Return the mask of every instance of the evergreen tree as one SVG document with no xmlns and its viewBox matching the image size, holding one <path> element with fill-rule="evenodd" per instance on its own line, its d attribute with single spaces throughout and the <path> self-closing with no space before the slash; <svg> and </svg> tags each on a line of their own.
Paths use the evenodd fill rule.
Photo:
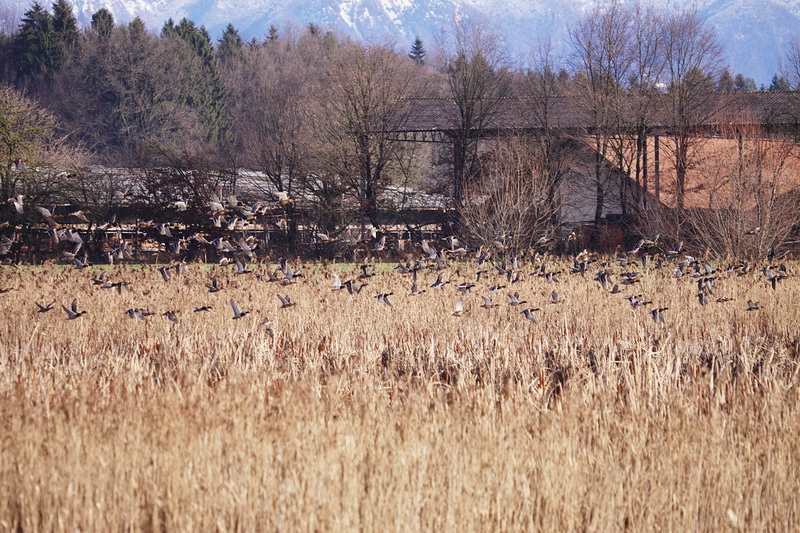
<svg viewBox="0 0 800 533">
<path fill-rule="evenodd" d="M 174 38 L 184 43 L 186 53 L 195 56 L 200 60 L 192 67 L 191 80 L 183 90 L 183 98 L 185 103 L 197 110 L 203 115 L 207 132 L 207 139 L 211 142 L 217 142 L 229 135 L 230 126 L 224 110 L 224 98 L 225 92 L 217 60 L 213 50 L 208 32 L 204 27 L 197 28 L 194 22 L 184 18 L 176 26 L 171 19 L 167 22 L 162 30 L 162 36 L 169 38 Z"/>
<path fill-rule="evenodd" d="M 224 63 L 232 58 L 240 56 L 244 45 L 244 43 L 239 33 L 232 24 L 229 23 L 224 31 L 220 40 L 217 52 L 220 61 Z"/>
<path fill-rule="evenodd" d="M 0 28 L 0 82 L 7 83 L 13 78 L 13 64 L 12 53 L 13 39 L 7 32 Z"/>
<path fill-rule="evenodd" d="M 147 35 L 147 31 L 143 21 L 140 17 L 136 16 L 128 25 L 129 30 L 131 39 L 138 40 L 144 39 Z"/>
<path fill-rule="evenodd" d="M 558 73 L 556 77 L 558 87 L 563 90 L 569 86 L 570 81 L 570 77 L 569 73 L 565 68 L 561 68 Z"/>
<path fill-rule="evenodd" d="M 17 72 L 20 76 L 34 78 L 42 76 L 52 77 L 59 68 L 63 60 L 63 48 L 54 29 L 53 17 L 36 1 L 25 14 L 21 23 L 20 30 L 13 43 L 13 55 Z"/>
<path fill-rule="evenodd" d="M 421 39 L 417 36 L 408 55 L 409 58 L 416 62 L 420 64 L 424 64 L 424 59 L 426 52 L 423 46 Z"/>
<path fill-rule="evenodd" d="M 749 78 L 740 73 L 738 73 L 735 78 L 734 83 L 734 87 L 735 91 L 740 92 L 755 92 L 757 88 L 754 78 Z"/>
<path fill-rule="evenodd" d="M 165 23 L 161 31 L 161 37 L 173 36 L 177 35 L 176 34 L 176 26 L 173 19 L 169 18 Z"/>
<path fill-rule="evenodd" d="M 113 16 L 109 10 L 105 8 L 101 8 L 91 16 L 91 27 L 103 41 L 107 40 L 111 34 L 115 24 Z"/>
<path fill-rule="evenodd" d="M 273 42 L 278 40 L 279 35 L 278 34 L 278 30 L 276 26 L 272 25 L 269 26 L 267 37 L 267 41 Z"/>
<path fill-rule="evenodd" d="M 73 47 L 78 44 L 80 36 L 77 20 L 69 3 L 65 0 L 58 0 L 52 4 L 53 15 L 52 16 L 54 29 L 64 47 L 68 49 Z"/>
<path fill-rule="evenodd" d="M 314 23 L 309 23 L 307 27 L 308 33 L 310 35 L 316 37 L 320 36 L 320 29 L 318 25 Z"/>
<path fill-rule="evenodd" d="M 768 91 L 790 91 L 791 89 L 790 85 L 786 78 L 777 74 L 775 74 L 772 79 Z"/>
<path fill-rule="evenodd" d="M 726 67 L 720 75 L 717 84 L 717 91 L 722 92 L 733 92 L 735 88 L 734 83 L 734 79 L 730 71 Z"/>
</svg>

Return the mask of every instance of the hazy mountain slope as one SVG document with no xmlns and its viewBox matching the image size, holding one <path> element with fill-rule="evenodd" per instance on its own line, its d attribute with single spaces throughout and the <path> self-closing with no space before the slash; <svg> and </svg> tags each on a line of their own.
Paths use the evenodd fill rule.
<svg viewBox="0 0 800 533">
<path fill-rule="evenodd" d="M 595 4 L 587 0 L 400 0 L 75 0 L 72 5 L 82 23 L 87 24 L 92 14 L 102 7 L 110 9 L 118 22 L 126 22 L 139 15 L 151 29 L 158 30 L 169 17 L 177 21 L 185 17 L 205 26 L 216 40 L 228 23 L 233 23 L 245 38 L 263 38 L 271 23 L 283 29 L 287 24 L 302 28 L 310 22 L 363 39 L 376 40 L 394 39 L 400 47 L 406 48 L 416 35 L 420 36 L 429 49 L 433 46 L 433 36 L 456 16 L 481 16 L 503 33 L 512 56 L 524 58 L 538 41 L 548 39 L 553 43 L 555 51 L 562 54 L 567 50 L 567 27 Z M 800 0 L 668 0 L 657 4 L 669 8 L 696 7 L 700 15 L 715 27 L 725 48 L 733 71 L 755 78 L 759 84 L 768 84 L 777 67 L 792 32 L 800 34 Z M 18 19 L 31 4 L 29 0 L 7 0 L 9 9 Z"/>
</svg>

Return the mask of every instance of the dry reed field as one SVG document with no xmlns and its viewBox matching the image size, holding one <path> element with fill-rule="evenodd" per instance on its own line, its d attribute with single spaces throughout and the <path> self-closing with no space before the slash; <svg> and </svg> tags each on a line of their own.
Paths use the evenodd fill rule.
<svg viewBox="0 0 800 533">
<path fill-rule="evenodd" d="M 443 272 L 444 286 L 431 289 L 438 273 L 418 272 L 420 295 L 408 295 L 412 277 L 381 267 L 359 294 L 331 290 L 334 271 L 347 281 L 362 273 L 357 265 L 306 264 L 292 284 L 266 281 L 267 266 L 250 265 L 255 272 L 238 276 L 223 268 L 192 265 L 165 282 L 154 267 L 6 267 L 0 271 L 0 339 L 0 531 L 733 531 L 788 531 L 800 529 L 800 406 L 798 402 L 800 284 L 792 271 L 773 288 L 757 267 L 745 274 L 721 270 L 707 305 L 699 304 L 697 279 L 673 277 L 674 266 L 644 269 L 639 281 L 612 295 L 592 279 L 600 268 L 597 262 L 586 275 L 568 273 L 569 264 L 551 263 L 559 282 L 532 275 L 540 265 L 522 264 L 520 283 L 510 283 L 491 268 L 476 282 L 476 265 L 456 262 Z M 104 270 L 110 282 L 128 281 L 130 290 L 102 287 L 92 280 Z M 75 298 L 83 315 L 69 321 L 65 310 Z M 640 294 L 652 303 L 634 308 L 625 297 Z M 277 295 L 290 295 L 296 305 L 282 309 Z M 458 283 L 475 282 L 469 294 L 458 294 Z M 230 299 L 248 314 L 234 320 Z M 212 275 L 219 276 L 219 292 L 206 288 Z M 536 306 L 535 323 L 519 312 Z M 612 265 L 613 282 L 620 282 L 623 268 Z M 144 308 L 154 314 L 140 317 L 125 310 Z M 662 306 L 664 323 L 654 321 L 652 311 Z M 512 291 L 527 303 L 508 306 Z M 53 302 L 55 308 L 41 313 L 35 305 Z M 484 294 L 499 306 L 481 308 Z M 177 324 L 161 314 L 174 310 Z M 374 296 L 389 293 L 390 305 Z M 460 296 L 464 313 L 454 313 Z M 487 287 L 507 285 L 493 294 Z M 748 299 L 761 305 L 749 311 Z"/>
</svg>

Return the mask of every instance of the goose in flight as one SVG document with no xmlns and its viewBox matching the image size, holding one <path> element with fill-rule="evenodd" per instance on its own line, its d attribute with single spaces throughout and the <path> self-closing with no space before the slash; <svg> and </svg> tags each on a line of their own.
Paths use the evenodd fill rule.
<svg viewBox="0 0 800 533">
<path fill-rule="evenodd" d="M 520 297 L 519 292 L 516 292 L 512 294 L 508 294 L 509 301 L 508 305 L 511 306 L 515 306 L 527 303 L 525 300 L 521 300 L 519 299 Z"/>
<path fill-rule="evenodd" d="M 362 272 L 357 277 L 357 279 L 361 280 L 362 279 L 367 279 L 376 275 L 375 271 L 371 272 L 368 271 L 371 266 L 372 265 L 366 264 L 368 263 L 364 263 L 360 265 L 360 268 Z"/>
<path fill-rule="evenodd" d="M 343 289 L 344 288 L 340 277 L 336 272 L 332 272 L 333 285 L 330 291 L 339 291 Z"/>
<path fill-rule="evenodd" d="M 284 297 L 279 294 L 277 295 L 281 303 L 281 307 L 279 308 L 287 308 L 296 305 L 296 302 L 292 301 L 289 295 L 287 295 Z"/>
<path fill-rule="evenodd" d="M 289 198 L 288 192 L 284 191 L 278 191 L 274 193 L 276 200 L 276 204 L 283 206 L 287 205 L 295 201 L 295 199 Z"/>
<path fill-rule="evenodd" d="M 37 302 L 35 302 L 35 303 L 37 307 L 37 312 L 42 313 L 48 312 L 49 311 L 53 309 L 55 305 L 54 301 L 48 304 L 44 305 L 43 305 Z"/>
<path fill-rule="evenodd" d="M 463 315 L 465 312 L 463 306 L 463 300 L 460 296 L 456 302 L 454 310 L 451 314 L 453 316 L 459 317 Z"/>
<path fill-rule="evenodd" d="M 383 235 L 376 243 L 374 247 L 370 250 L 376 252 L 384 251 L 386 248 L 386 235 Z"/>
<path fill-rule="evenodd" d="M 338 239 L 332 238 L 326 233 L 321 232 L 317 232 L 314 236 L 318 243 L 320 243 L 324 244 L 336 241 Z"/>
<path fill-rule="evenodd" d="M 483 302 L 480 307 L 487 309 L 491 309 L 497 307 L 499 307 L 499 304 L 495 303 L 493 303 L 491 297 L 486 296 L 482 296 Z"/>
<path fill-rule="evenodd" d="M 630 304 L 633 309 L 636 309 L 641 306 L 652 304 L 652 301 L 642 299 L 642 293 L 637 295 L 632 295 L 625 298 Z"/>
<path fill-rule="evenodd" d="M 364 283 L 356 284 L 354 280 L 349 280 L 344 283 L 344 285 L 350 295 L 355 295 L 360 294 L 364 287 L 369 285 L 368 283 Z"/>
<path fill-rule="evenodd" d="M 14 208 L 18 214 L 23 214 L 24 210 L 24 196 L 20 194 L 12 198 L 9 198 L 8 201 Z"/>
<path fill-rule="evenodd" d="M 62 309 L 64 310 L 67 315 L 67 320 L 73 320 L 78 318 L 87 313 L 84 311 L 78 311 L 78 303 L 77 299 L 73 299 L 72 303 L 70 308 L 65 307 L 67 306 L 62 305 Z"/>
<path fill-rule="evenodd" d="M 212 293 L 217 292 L 222 289 L 221 288 L 218 279 L 219 278 L 215 275 L 214 277 L 213 275 L 209 284 L 207 284 L 208 292 Z"/>
<path fill-rule="evenodd" d="M 127 314 L 129 318 L 134 319 L 145 320 L 145 316 L 146 316 L 142 311 L 142 309 L 136 308 L 131 308 L 126 311 L 126 315 Z"/>
<path fill-rule="evenodd" d="M 56 222 L 55 222 L 53 213 L 46 208 L 40 206 L 36 206 L 36 210 L 39 212 L 42 217 L 43 221 L 47 222 L 49 226 L 53 227 L 57 226 Z"/>
<path fill-rule="evenodd" d="M 661 307 L 650 310 L 650 314 L 654 322 L 659 323 L 663 323 L 665 322 L 663 314 L 663 310 L 664 311 L 669 309 L 666 307 Z"/>
<path fill-rule="evenodd" d="M 389 292 L 391 293 L 383 293 L 376 295 L 375 296 L 378 302 L 381 302 L 388 306 L 392 306 L 392 304 L 389 299 L 389 298 L 393 293 Z"/>
<path fill-rule="evenodd" d="M 84 222 L 89 223 L 90 223 L 90 221 L 86 215 L 86 212 L 85 212 L 81 210 L 77 210 L 77 211 L 70 213 L 69 212 L 69 216 L 73 216 Z"/>
<path fill-rule="evenodd" d="M 466 283 L 462 283 L 457 285 L 456 288 L 457 292 L 458 292 L 462 294 L 469 294 L 471 289 L 475 287 L 475 283 L 468 282 Z"/>
<path fill-rule="evenodd" d="M 235 262 L 237 269 L 234 274 L 238 275 L 250 273 L 253 271 L 247 269 L 247 263 L 242 259 L 236 256 Z"/>
<path fill-rule="evenodd" d="M 238 319 L 243 317 L 249 313 L 249 311 L 241 311 L 236 302 L 234 299 L 230 299 L 230 305 L 234 314 L 233 319 Z"/>
<path fill-rule="evenodd" d="M 443 281 L 443 274 L 439 273 L 435 282 L 431 285 L 430 284 L 430 288 L 434 289 L 444 287 L 442 286 L 450 282 L 448 281 Z"/>
<path fill-rule="evenodd" d="M 127 188 L 123 190 L 115 190 L 112 198 L 112 202 L 123 202 L 126 198 L 130 196 L 130 188 Z"/>
<path fill-rule="evenodd" d="M 160 274 L 165 282 L 168 282 L 171 278 L 171 276 L 169 272 L 169 267 L 159 267 L 157 270 Z"/>
<path fill-rule="evenodd" d="M 667 257 L 672 258 L 677 256 L 681 253 L 684 243 L 683 241 L 679 241 L 673 249 L 666 252 Z"/>
<path fill-rule="evenodd" d="M 411 289 L 409 293 L 409 295 L 414 296 L 421 294 L 427 291 L 423 290 L 425 289 L 421 290 L 419 289 L 417 280 L 415 275 L 412 281 Z"/>
</svg>

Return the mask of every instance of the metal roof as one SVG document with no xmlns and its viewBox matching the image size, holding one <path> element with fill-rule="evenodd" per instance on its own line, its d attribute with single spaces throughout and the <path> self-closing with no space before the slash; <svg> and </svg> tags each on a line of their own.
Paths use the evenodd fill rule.
<svg viewBox="0 0 800 533">
<path fill-rule="evenodd" d="M 770 92 L 707 93 L 696 98 L 687 111 L 698 118 L 695 128 L 722 130 L 729 127 L 754 126 L 786 130 L 800 125 L 800 92 Z M 486 122 L 477 128 L 489 136 L 503 132 L 543 129 L 545 113 L 548 128 L 589 132 L 593 130 L 594 122 L 584 99 L 577 96 L 554 96 L 549 98 L 510 98 L 476 103 L 476 107 L 487 106 Z M 410 102 L 412 110 L 405 121 L 393 129 L 409 140 L 445 140 L 446 136 L 459 129 L 460 115 L 454 98 L 416 98 Z M 659 94 L 650 103 L 650 125 L 652 133 L 671 134 L 672 100 L 670 94 Z M 643 101 L 631 96 L 621 101 L 617 116 L 636 117 L 636 107 Z M 630 126 L 621 121 L 620 128 Z M 475 116 L 484 114 L 478 111 Z"/>
</svg>

